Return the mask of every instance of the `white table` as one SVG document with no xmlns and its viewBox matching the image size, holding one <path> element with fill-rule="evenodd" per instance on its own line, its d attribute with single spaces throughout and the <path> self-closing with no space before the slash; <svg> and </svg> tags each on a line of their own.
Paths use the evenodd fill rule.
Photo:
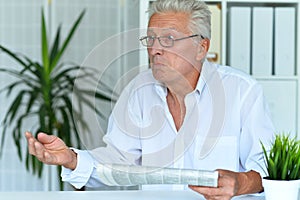
<svg viewBox="0 0 300 200">
<path fill-rule="evenodd" d="M 151 191 L 131 190 L 126 191 L 72 191 L 50 192 L 0 192 L 0 199 L 7 200 L 97 200 L 101 199 L 108 200 L 154 200 L 152 199 L 159 200 L 205 200 L 201 196 L 196 193 L 192 191 Z M 264 200 L 264 197 L 246 196 L 239 196 L 241 197 L 236 197 L 231 200 Z"/>
</svg>

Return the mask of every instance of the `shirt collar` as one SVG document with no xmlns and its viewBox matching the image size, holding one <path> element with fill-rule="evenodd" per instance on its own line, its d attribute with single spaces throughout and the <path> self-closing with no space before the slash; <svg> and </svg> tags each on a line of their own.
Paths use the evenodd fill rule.
<svg viewBox="0 0 300 200">
<path fill-rule="evenodd" d="M 206 85 L 206 81 L 208 79 L 204 77 L 207 77 L 209 73 L 208 69 L 210 68 L 212 64 L 206 60 L 203 63 L 199 79 L 197 83 L 196 88 L 195 90 L 199 92 L 200 96 L 201 95 Z"/>
</svg>

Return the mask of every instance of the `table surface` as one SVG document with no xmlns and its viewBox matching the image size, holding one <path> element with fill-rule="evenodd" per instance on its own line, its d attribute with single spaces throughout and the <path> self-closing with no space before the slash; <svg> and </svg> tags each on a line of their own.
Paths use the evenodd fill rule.
<svg viewBox="0 0 300 200">
<path fill-rule="evenodd" d="M 101 199 L 110 200 L 131 200 L 135 199 L 142 200 L 151 200 L 155 199 L 164 200 L 184 200 L 182 199 L 189 200 L 205 200 L 202 196 L 192 191 L 153 191 L 130 190 L 126 191 L 72 191 L 38 192 L 0 192 L 0 199 L 11 200 L 53 200 L 65 200 L 69 199 L 76 200 L 97 200 Z M 241 196 L 233 198 L 232 200 L 264 200 L 264 197 L 260 197 L 248 195 L 246 196 Z"/>
</svg>

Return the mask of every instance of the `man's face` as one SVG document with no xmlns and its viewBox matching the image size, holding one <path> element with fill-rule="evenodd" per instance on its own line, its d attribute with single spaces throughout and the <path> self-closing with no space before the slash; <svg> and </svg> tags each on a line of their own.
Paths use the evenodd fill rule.
<svg viewBox="0 0 300 200">
<path fill-rule="evenodd" d="M 158 40 L 156 39 L 152 47 L 148 47 L 148 52 L 150 60 L 151 67 L 155 78 L 163 83 L 168 84 L 176 83 L 180 79 L 185 78 L 183 79 L 189 80 L 190 76 L 194 76 L 200 69 L 200 62 L 198 56 L 199 46 L 193 38 L 190 38 L 182 40 L 174 41 L 174 45 L 171 47 L 162 47 Z M 192 34 L 188 28 L 189 22 L 189 15 L 185 13 L 179 13 L 169 12 L 171 13 L 155 14 L 151 17 L 149 22 L 147 36 L 154 36 L 158 37 L 171 36 L 175 39 L 186 37 L 192 35 Z"/>
</svg>

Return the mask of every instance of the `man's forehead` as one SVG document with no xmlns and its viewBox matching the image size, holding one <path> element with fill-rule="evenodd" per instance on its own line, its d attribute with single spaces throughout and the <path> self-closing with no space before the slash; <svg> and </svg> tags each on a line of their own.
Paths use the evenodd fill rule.
<svg viewBox="0 0 300 200">
<path fill-rule="evenodd" d="M 176 35 L 183 34 L 183 33 L 174 27 L 165 28 L 149 27 L 148 26 L 147 33 L 150 34 L 172 34 Z"/>
<path fill-rule="evenodd" d="M 162 28 L 154 27 L 148 27 L 147 31 L 150 32 L 180 32 L 174 27 Z"/>
</svg>

